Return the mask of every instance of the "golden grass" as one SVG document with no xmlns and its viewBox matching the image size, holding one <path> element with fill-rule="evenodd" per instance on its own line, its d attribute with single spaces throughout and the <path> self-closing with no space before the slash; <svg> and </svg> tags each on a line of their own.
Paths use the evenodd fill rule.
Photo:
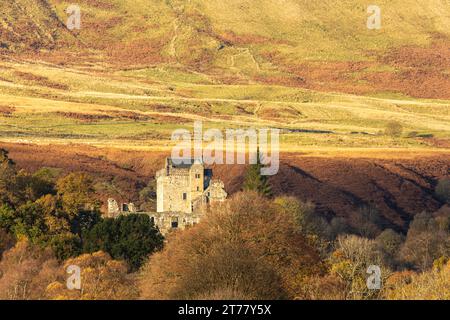
<svg viewBox="0 0 450 320">
<path fill-rule="evenodd" d="M 109 146 L 142 150 L 171 150 L 170 134 L 177 128 L 185 128 L 191 131 L 194 120 L 203 121 L 205 129 L 214 127 L 223 130 L 227 128 L 268 127 L 282 129 L 281 144 L 282 151 L 307 153 L 313 155 L 346 153 L 378 156 L 379 152 L 393 157 L 397 151 L 403 154 L 422 152 L 447 152 L 450 138 L 450 101 L 441 100 L 377 98 L 338 93 L 323 93 L 310 90 L 275 85 L 253 84 L 229 85 L 189 83 L 191 79 L 182 77 L 170 80 L 150 81 L 145 77 L 120 73 L 106 68 L 101 72 L 84 68 L 62 68 L 46 63 L 12 62 L 0 61 L 0 97 L 2 104 L 15 111 L 0 116 L 0 140 L 14 142 L 49 143 L 83 143 L 98 146 Z M 400 122 L 404 128 L 403 137 L 393 138 L 379 134 L 392 119 Z M 18 72 L 26 72 L 26 79 L 15 76 Z M 408 133 L 416 131 L 417 137 L 407 138 Z M 49 87 L 47 83 L 61 83 L 61 86 Z"/>
</svg>

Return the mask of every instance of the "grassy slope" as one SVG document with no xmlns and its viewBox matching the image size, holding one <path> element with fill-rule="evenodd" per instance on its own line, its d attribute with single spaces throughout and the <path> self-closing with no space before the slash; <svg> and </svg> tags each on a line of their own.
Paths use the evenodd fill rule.
<svg viewBox="0 0 450 320">
<path fill-rule="evenodd" d="M 450 19 L 446 13 L 450 8 L 447 0 L 381 0 L 376 3 L 382 8 L 382 30 L 374 31 L 366 29 L 367 4 L 361 1 L 337 0 L 312 1 L 306 0 L 231 0 L 226 2 L 217 0 L 194 0 L 188 1 L 174 0 L 134 1 L 112 0 L 100 0 L 90 1 L 78 1 L 83 13 L 83 28 L 78 37 L 91 47 L 104 47 L 107 43 L 114 44 L 120 41 L 131 42 L 138 40 L 149 41 L 162 37 L 169 45 L 176 32 L 179 38 L 175 46 L 183 56 L 193 54 L 191 45 L 197 43 L 207 49 L 217 48 L 211 44 L 209 48 L 207 43 L 227 36 L 227 31 L 236 34 L 236 39 L 230 36 L 230 48 L 233 44 L 251 47 L 255 47 L 256 51 L 281 50 L 288 54 L 292 62 L 298 59 L 331 60 L 354 60 L 365 59 L 371 50 L 384 50 L 405 45 L 412 46 L 424 46 L 431 43 L 430 35 L 439 34 L 450 36 Z M 72 2 L 60 0 L 50 0 L 63 21 L 65 16 L 64 10 Z M 161 54 L 170 56 L 169 48 Z M 102 38 L 98 37 L 99 27 L 102 32 Z M 174 27 L 175 23 L 179 27 L 177 32 Z"/>
<path fill-rule="evenodd" d="M 2 0 L 0 4 L 0 37 L 1 51 L 7 50 L 11 52 L 25 50 L 54 49 L 58 44 L 63 46 L 76 44 L 76 41 L 70 33 L 65 29 L 63 24 L 57 15 L 55 10 L 47 1 L 43 0 L 29 1 L 31 0 Z"/>
<path fill-rule="evenodd" d="M 450 99 L 450 79 L 448 71 L 450 67 L 450 19 L 446 13 L 450 10 L 450 4 L 445 0 L 397 0 L 376 2 L 382 9 L 382 30 L 370 30 L 366 28 L 367 4 L 363 2 L 330 0 L 323 1 L 265 0 L 254 1 L 244 0 L 219 1 L 192 0 L 188 1 L 172 0 L 135 1 L 113 0 L 77 1 L 82 11 L 82 29 L 73 33 L 76 40 L 67 45 L 60 45 L 58 51 L 49 54 L 54 60 L 67 64 L 81 64 L 87 60 L 92 62 L 106 61 L 120 68 L 141 68 L 146 66 L 165 65 L 176 66 L 181 69 L 200 72 L 211 81 L 222 83 L 244 83 L 259 82 L 303 87 L 323 91 L 337 91 L 351 93 L 390 96 L 394 93 L 417 97 Z M 65 22 L 66 16 L 65 9 L 72 2 L 64 0 L 49 0 L 60 20 Z"/>
<path fill-rule="evenodd" d="M 206 127 L 274 127 L 283 128 L 282 146 L 284 150 L 300 150 L 306 147 L 376 147 L 431 148 L 436 146 L 428 139 L 405 137 L 411 131 L 445 140 L 450 139 L 450 103 L 446 101 L 407 99 L 400 100 L 365 97 L 343 94 L 318 93 L 308 90 L 262 84 L 232 85 L 202 84 L 191 83 L 188 74 L 186 82 L 157 78 L 165 69 L 149 70 L 146 77 L 130 77 L 127 72 L 117 71 L 98 73 L 67 69 L 49 65 L 2 62 L 0 66 L 0 95 L 3 108 L 7 107 L 15 109 L 11 114 L 3 113 L 1 117 L 0 132 L 3 140 L 17 141 L 88 142 L 101 145 L 110 143 L 122 146 L 132 146 L 166 148 L 172 131 L 179 127 L 191 128 L 194 119 L 204 121 Z M 392 119 L 398 120 L 405 128 L 404 137 L 390 138 L 377 134 Z M 295 132 L 299 130 L 310 132 Z"/>
<path fill-rule="evenodd" d="M 250 1 L 244 0 L 218 1 L 214 0 L 168 1 L 77 0 L 82 10 L 82 29 L 71 34 L 59 25 L 66 15 L 64 11 L 70 1 L 60 0 L 35 1 L 29 7 L 27 0 L 6 0 L 0 6 L 9 10 L 6 15 L 10 27 L 53 35 L 41 47 L 52 50 L 31 53 L 14 48 L 14 61 L 9 60 L 11 52 L 7 53 L 0 67 L 0 134 L 3 139 L 61 142 L 78 141 L 143 147 L 154 143 L 160 148 L 167 147 L 167 139 L 174 127 L 189 127 L 194 119 L 203 119 L 207 126 L 269 126 L 310 132 L 284 132 L 282 142 L 286 151 L 311 147 L 370 147 L 447 148 L 450 131 L 450 91 L 448 43 L 450 20 L 448 16 L 449 1 L 411 1 L 407 0 L 379 1 L 383 15 L 383 28 L 379 31 L 369 31 L 366 27 L 366 3 L 351 1 Z M 391 120 L 397 120 L 404 125 L 406 134 L 412 131 L 436 137 L 440 141 L 420 138 L 392 138 L 376 135 Z M 32 25 L 13 23 L 11 18 L 19 15 L 17 3 L 26 14 L 34 17 Z M 322 93 L 315 90 L 367 94 L 372 98 L 342 93 Z M 26 50 L 30 39 L 16 39 Z M 412 98 L 407 96 L 443 98 L 431 100 Z M 36 62 L 40 59 L 57 64 Z"/>
</svg>

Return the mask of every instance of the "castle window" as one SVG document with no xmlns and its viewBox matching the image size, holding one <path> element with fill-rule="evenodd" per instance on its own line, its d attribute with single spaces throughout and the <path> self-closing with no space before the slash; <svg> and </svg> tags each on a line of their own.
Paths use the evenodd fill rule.
<svg viewBox="0 0 450 320">
<path fill-rule="evenodd" d="M 187 193 L 183 193 L 183 200 L 186 200 L 187 198 Z"/>
<path fill-rule="evenodd" d="M 197 191 L 199 191 L 199 186 L 197 186 Z"/>
<path fill-rule="evenodd" d="M 178 228 L 178 217 L 173 217 L 171 223 L 171 227 L 174 228 Z"/>
<path fill-rule="evenodd" d="M 195 177 L 196 179 L 200 179 L 201 177 L 201 175 L 197 173 L 196 172 Z"/>
</svg>

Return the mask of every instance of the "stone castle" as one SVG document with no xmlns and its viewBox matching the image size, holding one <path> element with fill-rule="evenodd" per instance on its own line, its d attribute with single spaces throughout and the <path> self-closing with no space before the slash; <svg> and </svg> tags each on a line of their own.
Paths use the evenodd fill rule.
<svg viewBox="0 0 450 320">
<path fill-rule="evenodd" d="M 168 157 L 165 162 L 165 167 L 156 173 L 157 197 L 157 208 L 156 212 L 139 212 L 132 203 L 124 203 L 119 206 L 115 199 L 108 199 L 108 217 L 116 217 L 120 215 L 135 213 L 148 215 L 163 234 L 178 228 L 183 229 L 199 222 L 202 214 L 202 208 L 208 205 L 224 201 L 227 196 L 223 182 L 216 179 L 212 179 L 212 170 L 206 169 L 200 159 L 185 160 L 181 163 Z"/>
</svg>

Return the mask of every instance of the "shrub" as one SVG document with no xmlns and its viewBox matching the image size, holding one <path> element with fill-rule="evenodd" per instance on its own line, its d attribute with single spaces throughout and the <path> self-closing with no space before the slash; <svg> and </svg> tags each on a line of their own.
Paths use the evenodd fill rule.
<svg viewBox="0 0 450 320">
<path fill-rule="evenodd" d="M 21 240 L 12 248 L 4 252 L 2 260 L 0 262 L 0 299 L 11 300 L 19 300 L 40 299 L 45 298 L 45 292 L 47 285 L 57 279 L 59 272 L 59 265 L 51 251 L 32 244 L 27 240 Z"/>
<path fill-rule="evenodd" d="M 411 223 L 406 238 L 406 240 L 402 246 L 399 253 L 404 262 L 414 267 L 419 270 L 425 270 L 431 267 L 434 260 L 442 256 L 448 256 L 450 253 L 450 234 L 448 228 L 448 224 L 441 220 L 446 217 L 433 217 L 433 215 L 424 212 L 416 215 Z"/>
<path fill-rule="evenodd" d="M 375 240 L 377 244 L 379 250 L 382 254 L 383 260 L 384 263 L 392 267 L 396 267 L 398 263 L 397 259 L 397 255 L 402 245 L 405 240 L 403 235 L 397 233 L 391 229 L 385 229 Z"/>
<path fill-rule="evenodd" d="M 389 268 L 384 266 L 382 256 L 375 241 L 353 235 L 340 235 L 335 244 L 336 248 L 330 258 L 331 270 L 331 274 L 341 279 L 345 284 L 345 297 L 351 299 L 370 299 L 377 298 L 379 294 L 379 290 L 371 290 L 366 286 L 367 273 L 368 267 L 372 265 L 379 266 L 382 272 L 382 278 L 389 274 Z"/>
<path fill-rule="evenodd" d="M 406 272 L 396 273 L 391 276 L 387 282 L 385 293 L 385 298 L 396 300 L 446 300 L 450 299 L 450 261 L 445 264 L 444 259 L 440 259 L 440 263 L 431 270 L 421 273 Z"/>
<path fill-rule="evenodd" d="M 60 270 L 66 277 L 55 280 L 46 287 L 46 297 L 57 300 L 119 300 L 136 299 L 138 294 L 134 279 L 127 271 L 127 264 L 123 261 L 114 260 L 106 253 L 100 251 L 90 254 L 84 254 L 66 261 Z M 80 273 L 82 290 L 68 290 L 66 283 L 67 274 L 64 274 L 67 268 L 72 265 L 80 267 L 81 275 Z"/>
<path fill-rule="evenodd" d="M 381 232 L 380 227 L 382 224 L 382 218 L 378 210 L 374 205 L 371 204 L 360 207 L 357 211 L 350 214 L 350 223 L 353 228 L 353 232 L 363 237 L 370 238 L 374 238 Z"/>
<path fill-rule="evenodd" d="M 387 123 L 384 131 L 385 135 L 387 135 L 393 137 L 398 137 L 402 134 L 403 128 L 403 127 L 399 122 L 395 121 L 392 121 Z"/>
<path fill-rule="evenodd" d="M 450 179 L 440 179 L 438 183 L 435 190 L 435 193 L 439 200 L 440 200 L 449 204 L 450 204 Z"/>
</svg>

